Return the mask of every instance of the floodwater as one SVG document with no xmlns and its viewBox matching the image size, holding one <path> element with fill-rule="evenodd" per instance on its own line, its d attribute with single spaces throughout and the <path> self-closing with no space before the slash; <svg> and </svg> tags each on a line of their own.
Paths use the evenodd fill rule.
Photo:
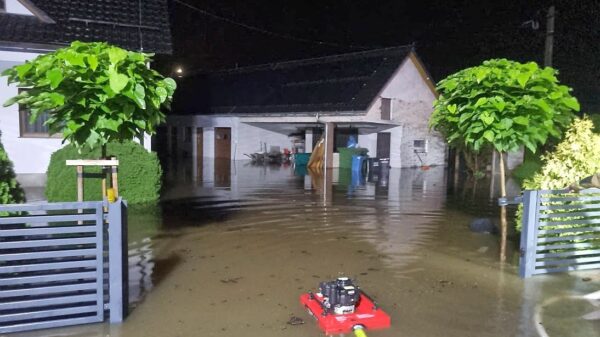
<svg viewBox="0 0 600 337">
<path fill-rule="evenodd" d="M 130 281 L 131 315 L 122 325 L 100 324 L 14 335 L 19 336 L 73 336 L 98 337 L 177 336 L 312 337 L 323 336 L 314 321 L 302 308 L 298 300 L 300 294 L 316 289 L 320 280 L 330 280 L 343 275 L 352 277 L 392 317 L 392 327 L 387 330 L 367 332 L 370 337 L 408 336 L 412 337 L 525 336 L 557 337 L 576 336 L 600 336 L 600 301 L 583 297 L 600 290 L 600 274 L 592 272 L 538 276 L 524 281 L 517 276 L 518 253 L 515 235 L 509 235 L 507 263 L 499 263 L 498 236 L 469 232 L 468 223 L 475 217 L 497 217 L 497 210 L 489 196 L 489 183 L 462 181 L 450 187 L 444 168 L 391 170 L 389 176 L 367 181 L 348 172 L 335 170 L 326 173 L 294 172 L 293 167 L 271 166 L 253 166 L 248 163 L 236 162 L 215 167 L 209 164 L 193 169 L 183 165 L 172 171 L 161 208 L 130 209 Z M 286 323 L 295 315 L 306 323 L 292 326 Z"/>
</svg>

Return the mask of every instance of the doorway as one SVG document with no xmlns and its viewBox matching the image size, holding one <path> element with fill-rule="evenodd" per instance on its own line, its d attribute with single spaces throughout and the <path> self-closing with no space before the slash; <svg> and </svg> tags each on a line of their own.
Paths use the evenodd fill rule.
<svg viewBox="0 0 600 337">
<path fill-rule="evenodd" d="M 226 159 L 231 160 L 231 128 L 215 128 L 215 159 Z"/>
<path fill-rule="evenodd" d="M 382 133 L 377 133 L 377 157 L 381 159 L 381 158 L 385 158 L 389 159 L 390 157 L 391 133 L 387 132 L 380 132 Z"/>
<path fill-rule="evenodd" d="M 215 128 L 215 161 L 214 182 L 216 187 L 230 187 L 231 181 L 231 128 Z"/>
</svg>

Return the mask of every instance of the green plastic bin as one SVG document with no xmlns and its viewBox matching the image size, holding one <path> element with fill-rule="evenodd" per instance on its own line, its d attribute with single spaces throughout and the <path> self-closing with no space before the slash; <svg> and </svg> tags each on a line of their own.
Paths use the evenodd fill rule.
<svg viewBox="0 0 600 337">
<path fill-rule="evenodd" d="M 351 169 L 352 165 L 352 156 L 355 155 L 359 155 L 366 156 L 368 149 L 362 148 L 338 148 L 339 156 L 339 167 L 342 168 L 347 169 Z"/>
</svg>

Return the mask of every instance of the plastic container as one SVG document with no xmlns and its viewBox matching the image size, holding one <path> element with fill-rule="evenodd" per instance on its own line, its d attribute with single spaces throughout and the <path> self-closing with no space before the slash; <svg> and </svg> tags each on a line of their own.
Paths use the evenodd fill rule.
<svg viewBox="0 0 600 337">
<path fill-rule="evenodd" d="M 368 151 L 367 149 L 363 148 L 338 148 L 339 156 L 339 168 L 343 168 L 350 169 L 352 166 L 352 156 L 355 155 L 366 155 Z"/>
<path fill-rule="evenodd" d="M 294 161 L 295 165 L 300 166 L 306 166 L 308 163 L 310 159 L 311 153 L 297 153 L 295 154 L 294 155 Z"/>
<path fill-rule="evenodd" d="M 352 158 L 352 171 L 361 172 L 361 173 L 365 171 L 366 169 L 366 156 L 360 155 L 353 155 Z"/>
</svg>

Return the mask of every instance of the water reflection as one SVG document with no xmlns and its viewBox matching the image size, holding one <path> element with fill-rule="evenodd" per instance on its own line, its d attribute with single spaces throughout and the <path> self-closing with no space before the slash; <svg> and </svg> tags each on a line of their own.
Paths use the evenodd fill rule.
<svg viewBox="0 0 600 337">
<path fill-rule="evenodd" d="M 420 336 L 538 336 L 539 326 L 543 325 L 549 336 L 598 336 L 596 323 L 580 318 L 594 309 L 581 296 L 600 287 L 600 277 L 589 274 L 540 276 L 524 282 L 516 274 L 517 250 L 507 249 L 508 264 L 498 263 L 498 237 L 469 232 L 468 223 L 475 216 L 496 216 L 498 209 L 490 198 L 487 181 L 462 181 L 460 188 L 448 192 L 447 176 L 444 168 L 392 170 L 385 176 L 364 176 L 344 170 L 313 171 L 283 166 L 255 166 L 247 162 L 230 162 L 229 166 L 205 161 L 201 168 L 179 164 L 177 172 L 169 172 L 162 205 L 130 211 L 130 294 L 137 307 L 122 326 L 99 325 L 57 330 L 43 335 L 100 336 L 193 336 L 302 337 L 323 335 L 298 305 L 298 295 L 317 286 L 318 281 L 344 274 L 357 278 L 391 315 L 392 329 L 368 334 L 375 337 Z M 308 324 L 292 327 L 287 325 L 290 315 L 303 317 Z M 591 275 L 592 281 L 581 282 L 582 275 Z"/>
</svg>

